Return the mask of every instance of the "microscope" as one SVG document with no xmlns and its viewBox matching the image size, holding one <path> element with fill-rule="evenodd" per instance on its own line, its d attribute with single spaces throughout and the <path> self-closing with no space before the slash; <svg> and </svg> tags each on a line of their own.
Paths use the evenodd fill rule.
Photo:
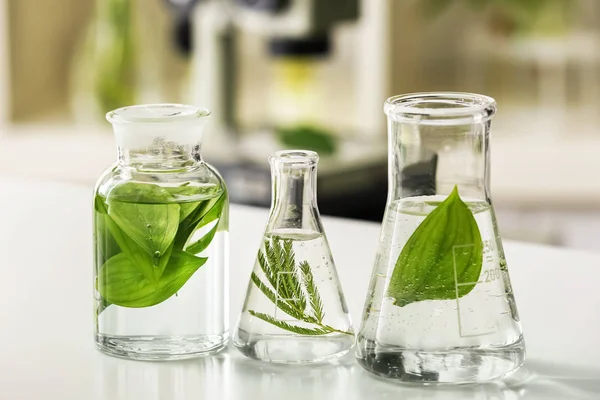
<svg viewBox="0 0 600 400">
<path fill-rule="evenodd" d="M 252 205 L 269 206 L 271 187 L 267 158 L 276 150 L 298 148 L 317 151 L 321 157 L 319 172 L 320 209 L 325 214 L 381 220 L 387 189 L 387 173 L 385 131 L 360 136 L 361 130 L 355 127 L 354 120 L 360 118 L 361 102 L 370 101 L 363 97 L 365 84 L 355 87 L 357 73 L 363 73 L 361 81 L 366 82 L 370 79 L 354 65 L 353 59 L 363 55 L 352 54 L 358 34 L 352 30 L 361 20 L 361 4 L 367 0 L 167 0 L 185 10 L 186 21 L 191 25 L 191 102 L 211 108 L 210 136 L 204 145 L 206 157 L 221 170 L 228 184 L 232 201 Z M 376 101 L 378 114 L 384 97 L 380 96 Z"/>
</svg>

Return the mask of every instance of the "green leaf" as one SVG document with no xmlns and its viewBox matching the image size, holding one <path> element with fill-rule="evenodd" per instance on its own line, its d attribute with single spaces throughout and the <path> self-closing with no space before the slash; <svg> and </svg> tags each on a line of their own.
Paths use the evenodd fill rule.
<svg viewBox="0 0 600 400">
<path fill-rule="evenodd" d="M 394 304 L 400 307 L 419 301 L 430 300 L 447 300 L 459 298 L 466 295 L 473 289 L 481 274 L 483 254 L 481 235 L 473 214 L 459 196 L 457 186 L 451 194 L 433 211 L 426 217 L 413 233 L 404 246 L 395 265 L 388 288 L 388 295 L 394 299 Z"/>
<path fill-rule="evenodd" d="M 108 202 L 109 206 L 108 212 L 110 216 L 119 227 L 125 233 L 149 254 L 154 257 L 160 257 L 169 247 L 173 241 L 177 232 L 179 222 L 180 208 L 178 204 L 171 203 L 163 204 L 146 204 L 128 203 L 119 201 L 109 198 Z"/>
<path fill-rule="evenodd" d="M 108 214 L 107 207 L 104 200 L 101 196 L 97 195 L 96 194 L 94 201 L 94 207 L 95 211 L 101 214 Z"/>
<path fill-rule="evenodd" d="M 175 249 L 183 249 L 194 232 L 204 226 L 220 218 L 225 208 L 227 197 L 227 192 L 223 191 L 220 196 L 204 201 L 181 222 L 175 240 Z"/>
<path fill-rule="evenodd" d="M 99 276 L 98 289 L 101 295 L 107 302 L 124 307 L 136 308 L 153 306 L 166 300 L 176 293 L 207 260 L 207 258 L 200 258 L 186 252 L 174 251 L 158 283 L 153 283 L 147 280 L 140 270 L 129 257 L 123 253 L 117 255 L 108 260 L 101 268 L 98 275 Z"/>
<path fill-rule="evenodd" d="M 439 16 L 446 11 L 449 6 L 453 4 L 453 0 L 421 0 L 420 4 L 422 8 L 422 11 L 425 16 L 431 18 L 435 18 Z"/>
<path fill-rule="evenodd" d="M 307 125 L 297 125 L 299 126 L 287 127 L 278 127 L 275 132 L 278 138 L 285 146 L 293 148 L 301 148 L 315 151 L 319 153 L 319 154 L 328 155 L 335 153 L 337 146 L 337 142 L 333 133 L 319 127 Z"/>
<path fill-rule="evenodd" d="M 218 227 L 218 223 L 211 228 L 209 232 L 196 242 L 187 246 L 185 250 L 192 254 L 197 254 L 205 250 L 209 246 L 213 239 L 217 231 Z"/>
<path fill-rule="evenodd" d="M 143 274 L 145 278 L 152 282 L 156 283 L 162 274 L 169 260 L 173 246 L 169 246 L 166 251 L 162 253 L 158 257 L 154 254 L 150 254 L 120 229 L 120 227 L 108 216 L 106 216 L 105 223 L 110 236 L 115 240 L 121 250 L 132 262 L 135 267 Z"/>
</svg>

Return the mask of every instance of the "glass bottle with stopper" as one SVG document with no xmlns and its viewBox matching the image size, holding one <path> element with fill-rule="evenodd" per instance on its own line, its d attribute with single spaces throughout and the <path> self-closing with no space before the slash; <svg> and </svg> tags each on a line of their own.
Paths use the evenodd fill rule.
<svg viewBox="0 0 600 400">
<path fill-rule="evenodd" d="M 289 364 L 325 362 L 335 360 L 348 352 L 354 344 L 353 328 L 329 246 L 322 225 L 316 202 L 316 170 L 318 159 L 317 152 L 292 150 L 279 152 L 270 158 L 273 184 L 273 197 L 270 215 L 248 287 L 244 304 L 233 339 L 234 344 L 245 356 L 264 361 Z"/>
<path fill-rule="evenodd" d="M 357 343 L 357 357 L 360 364 L 369 371 L 383 377 L 402 381 L 430 383 L 465 383 L 485 381 L 501 377 L 515 370 L 524 362 L 525 349 L 521 327 L 491 200 L 490 187 L 490 126 L 496 107 L 495 100 L 486 96 L 462 93 L 426 93 L 393 97 L 386 102 L 385 109 L 389 123 L 389 194 L 379 244 Z"/>
<path fill-rule="evenodd" d="M 94 203 L 94 295 L 95 299 L 96 345 L 102 352 L 121 357 L 149 360 L 177 359 L 205 355 L 225 348 L 228 340 L 227 292 L 225 282 L 228 266 L 228 195 L 224 181 L 216 170 L 201 159 L 200 148 L 203 128 L 209 115 L 208 110 L 177 104 L 153 104 L 121 108 L 108 114 L 108 119 L 113 125 L 118 148 L 118 162 L 104 173 L 96 185 Z"/>
</svg>

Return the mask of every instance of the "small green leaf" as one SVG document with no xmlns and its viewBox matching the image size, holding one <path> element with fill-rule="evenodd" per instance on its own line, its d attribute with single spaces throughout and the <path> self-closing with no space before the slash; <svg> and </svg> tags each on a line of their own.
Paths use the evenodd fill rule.
<svg viewBox="0 0 600 400">
<path fill-rule="evenodd" d="M 217 231 L 218 223 L 211 228 L 209 232 L 196 242 L 192 244 L 187 246 L 185 250 L 192 254 L 197 254 L 205 250 L 209 246 L 213 239 Z"/>
<path fill-rule="evenodd" d="M 182 197 L 183 202 L 179 202 L 180 210 L 180 215 L 179 222 L 181 222 L 191 214 L 201 203 L 201 201 L 185 201 L 196 196 L 203 192 L 202 188 L 195 186 L 190 186 L 188 183 L 183 185 L 175 187 L 165 187 L 164 189 L 168 191 L 175 200 Z"/>
<path fill-rule="evenodd" d="M 181 222 L 175 240 L 175 249 L 181 249 L 185 248 L 186 243 L 196 230 L 220 218 L 225 206 L 227 198 L 227 192 L 223 191 L 220 196 L 204 201 Z"/>
<path fill-rule="evenodd" d="M 104 200 L 101 196 L 97 195 L 96 194 L 94 201 L 94 210 L 101 214 L 108 214 L 107 207 Z"/>
<path fill-rule="evenodd" d="M 419 301 L 430 300 L 447 300 L 459 298 L 468 294 L 473 289 L 481 274 L 483 254 L 481 235 L 473 214 L 459 196 L 457 186 L 451 194 L 434 210 L 422 222 L 413 233 L 404 246 L 395 265 L 388 288 L 388 295 L 394 299 L 394 304 L 400 307 Z"/>
<path fill-rule="evenodd" d="M 293 148 L 301 148 L 315 151 L 319 153 L 319 154 L 328 155 L 335 153 L 337 146 L 337 142 L 334 134 L 325 129 L 309 125 L 297 125 L 299 126 L 287 127 L 280 127 L 275 130 L 275 132 L 278 138 L 285 146 Z"/>
<path fill-rule="evenodd" d="M 96 211 L 94 213 L 94 238 L 95 254 L 97 265 L 103 265 L 107 260 L 121 251 L 120 247 L 108 230 L 107 224 L 107 220 L 112 222 L 107 214 L 107 210 L 104 201 L 100 196 L 96 196 L 94 202 L 94 207 Z"/>
<path fill-rule="evenodd" d="M 124 307 L 136 308 L 153 306 L 166 300 L 176 293 L 207 260 L 207 258 L 199 258 L 186 252 L 174 251 L 166 267 L 162 276 L 156 284 L 147 280 L 130 258 L 123 253 L 117 255 L 108 260 L 101 268 L 98 275 L 99 277 L 98 290 L 105 301 Z"/>
</svg>

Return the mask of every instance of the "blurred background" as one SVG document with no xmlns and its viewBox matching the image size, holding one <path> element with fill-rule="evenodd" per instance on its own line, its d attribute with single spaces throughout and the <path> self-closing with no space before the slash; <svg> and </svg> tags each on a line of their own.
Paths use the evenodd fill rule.
<svg viewBox="0 0 600 400">
<path fill-rule="evenodd" d="M 234 202 L 268 207 L 270 202 L 270 176 L 266 159 L 277 148 L 309 148 L 322 155 L 319 171 L 319 201 L 322 214 L 381 221 L 387 190 L 386 120 L 381 105 L 391 95 L 412 92 L 452 90 L 482 93 L 495 97 L 500 107 L 493 125 L 492 156 L 492 192 L 502 234 L 506 238 L 595 250 L 600 232 L 600 155 L 600 2 L 596 0 L 51 0 L 0 0 L 0 176 L 21 179 L 71 182 L 92 188 L 101 172 L 116 160 L 111 127 L 104 119 L 105 112 L 134 103 L 175 102 L 198 104 L 214 111 L 203 141 L 203 156 L 224 174 Z"/>
</svg>

